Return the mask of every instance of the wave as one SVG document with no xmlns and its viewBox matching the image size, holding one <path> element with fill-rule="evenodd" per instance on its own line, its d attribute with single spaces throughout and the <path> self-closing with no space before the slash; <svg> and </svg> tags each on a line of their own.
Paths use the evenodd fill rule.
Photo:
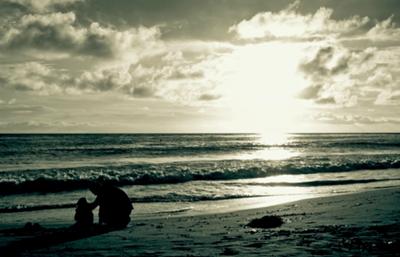
<svg viewBox="0 0 400 257">
<path fill-rule="evenodd" d="M 69 191 L 88 188 L 90 184 L 98 180 L 105 181 L 116 186 L 133 185 L 172 184 L 201 180 L 229 180 L 264 177 L 285 174 L 303 174 L 365 170 L 400 168 L 400 161 L 397 155 L 390 157 L 376 157 L 376 159 L 310 158 L 295 158 L 282 161 L 244 160 L 228 160 L 205 162 L 192 162 L 157 164 L 135 164 L 119 166 L 66 168 L 58 169 L 46 169 L 4 172 L 0 172 L 0 195 L 37 192 L 42 193 L 52 192 Z"/>
<path fill-rule="evenodd" d="M 315 181 L 293 182 L 278 182 L 256 183 L 246 183 L 246 185 L 257 186 L 283 187 L 289 187 L 287 186 L 296 187 L 307 187 L 328 186 L 344 185 L 359 184 L 363 184 L 379 182 L 396 181 L 400 181 L 400 176 L 399 178 L 387 179 L 359 179 L 337 180 L 319 180 Z M 239 185 L 238 183 L 235 185 Z M 236 183 L 231 183 L 234 184 Z"/>
<path fill-rule="evenodd" d="M 193 209 L 192 207 L 185 207 L 187 208 L 173 209 L 174 210 L 160 211 L 154 213 L 156 214 L 171 214 L 180 213 L 187 212 Z"/>
<path fill-rule="evenodd" d="M 252 160 L 246 161 L 240 160 L 201 162 L 185 162 L 161 164 L 134 164 L 119 166 L 66 168 L 0 172 L 0 195 L 4 195 L 36 192 L 41 193 L 70 191 L 88 188 L 91 183 L 98 181 L 106 182 L 116 186 L 135 185 L 170 184 L 174 184 L 202 180 L 211 181 L 256 178 L 285 174 L 305 174 L 335 172 L 345 172 L 349 171 L 400 168 L 400 161 L 397 155 L 390 157 L 375 157 L 378 159 L 362 159 L 306 158 L 295 158 L 283 161 L 274 161 Z"/>
<path fill-rule="evenodd" d="M 234 194 L 222 195 L 188 195 L 172 193 L 168 193 L 164 195 L 148 196 L 146 196 L 138 198 L 133 197 L 131 200 L 133 202 L 140 203 L 163 202 L 189 202 L 208 201 L 227 200 L 232 199 L 236 199 L 252 197 L 262 197 L 263 195 Z"/>
</svg>

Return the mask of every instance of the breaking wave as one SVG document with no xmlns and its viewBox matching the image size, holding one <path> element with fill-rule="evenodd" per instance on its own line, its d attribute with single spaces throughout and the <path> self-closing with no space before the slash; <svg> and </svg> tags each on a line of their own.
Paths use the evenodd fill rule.
<svg viewBox="0 0 400 257">
<path fill-rule="evenodd" d="M 0 194 L 4 195 L 37 192 L 43 193 L 52 192 L 70 191 L 88 188 L 90 184 L 96 181 L 103 181 L 117 186 L 132 185 L 172 184 L 203 180 L 210 181 L 258 178 L 284 174 L 305 174 L 335 172 L 344 172 L 362 170 L 370 170 L 400 168 L 400 161 L 397 155 L 391 156 L 371 156 L 367 158 L 344 157 L 328 158 L 307 158 L 301 157 L 278 161 L 252 160 L 229 160 L 206 162 L 189 162 L 158 164 L 133 164 L 120 166 L 86 167 L 30 170 L 20 171 L 0 172 Z"/>
</svg>

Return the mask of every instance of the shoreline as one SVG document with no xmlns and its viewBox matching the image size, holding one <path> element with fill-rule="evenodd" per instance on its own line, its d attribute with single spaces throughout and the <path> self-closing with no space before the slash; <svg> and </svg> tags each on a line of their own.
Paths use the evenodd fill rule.
<svg viewBox="0 0 400 257">
<path fill-rule="evenodd" d="M 246 256 L 290 256 L 329 255 L 352 256 L 356 255 L 371 256 L 393 256 L 395 250 L 400 250 L 400 207 L 398 203 L 400 199 L 400 186 L 395 188 L 371 190 L 363 192 L 308 199 L 267 207 L 222 213 L 148 219 L 133 219 L 128 228 L 93 237 L 61 244 L 47 248 L 23 253 L 22 256 L 96 256 L 100 255 L 155 256 L 216 256 L 223 255 Z M 247 227 L 246 224 L 255 218 L 260 218 L 265 215 L 276 215 L 281 217 L 285 223 L 280 227 L 272 229 L 256 229 Z"/>
<path fill-rule="evenodd" d="M 396 188 L 400 188 L 398 185 L 372 188 L 365 188 L 359 191 L 352 191 L 324 193 L 312 193 L 263 196 L 258 196 L 216 200 L 209 200 L 189 202 L 151 202 L 153 203 L 132 202 L 135 207 L 131 215 L 131 221 L 152 220 L 170 218 L 200 216 L 248 211 L 267 208 L 305 200 L 356 194 L 361 193 L 378 190 L 383 190 Z M 28 222 L 35 223 L 39 223 L 45 227 L 54 228 L 71 226 L 74 222 L 73 218 L 75 210 L 74 204 L 70 204 L 71 206 L 66 207 L 48 208 L 18 211 L 2 212 L 0 215 L 2 222 L 0 225 L 0 231 L 6 229 L 20 228 Z M 95 224 L 97 222 L 98 208 L 93 211 Z M 160 205 L 154 209 L 154 206 L 149 208 L 145 205 Z M 156 209 L 156 211 L 149 213 L 147 211 Z"/>
<path fill-rule="evenodd" d="M 131 215 L 132 221 L 151 220 L 180 217 L 190 217 L 228 213 L 268 207 L 297 201 L 312 198 L 326 197 L 329 194 L 323 194 L 319 195 L 313 194 L 302 194 L 298 195 L 264 196 L 229 199 L 192 202 L 171 202 L 149 203 L 133 203 L 135 207 Z M 2 220 L 2 224 L 0 224 L 0 231 L 5 229 L 20 228 L 24 226 L 27 222 L 38 223 L 46 228 L 68 227 L 74 223 L 73 217 L 74 217 L 75 208 L 54 208 L 52 209 L 42 209 L 29 211 L 15 212 L 8 212 L 0 213 Z M 97 222 L 98 212 L 98 207 L 93 212 L 95 218 L 94 221 Z"/>
</svg>

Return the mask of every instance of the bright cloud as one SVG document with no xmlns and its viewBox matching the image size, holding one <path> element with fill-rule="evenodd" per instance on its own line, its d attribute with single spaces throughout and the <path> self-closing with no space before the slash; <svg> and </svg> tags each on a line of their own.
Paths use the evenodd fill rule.
<svg viewBox="0 0 400 257">
<path fill-rule="evenodd" d="M 296 0 L 296 2 L 278 13 L 268 12 L 259 13 L 248 20 L 244 20 L 233 26 L 228 31 L 233 32 L 241 39 L 258 39 L 263 38 L 267 39 L 282 38 L 303 38 L 335 36 L 351 33 L 361 28 L 369 22 L 369 18 L 365 17 L 353 16 L 352 18 L 344 20 L 336 20 L 332 19 L 333 10 L 328 8 L 321 7 L 313 14 L 309 14 L 303 15 L 298 12 L 297 8 L 300 2 Z"/>
<path fill-rule="evenodd" d="M 310 117 L 312 120 L 324 123 L 337 124 L 348 124 L 346 125 L 355 124 L 366 125 L 377 124 L 386 124 L 384 123 L 398 124 L 400 123 L 400 119 L 398 118 L 389 118 L 381 117 L 375 118 L 367 116 L 356 115 L 350 114 L 337 114 L 326 112 L 328 113 L 322 113 L 314 115 Z"/>
<path fill-rule="evenodd" d="M 309 59 L 304 61 L 299 67 L 310 83 L 298 96 L 303 99 L 313 100 L 317 103 L 322 104 L 337 104 L 341 106 L 352 106 L 357 104 L 359 99 L 364 91 L 359 89 L 364 85 L 370 73 L 374 71 L 377 65 L 374 56 L 376 53 L 376 49 L 372 48 L 361 51 L 352 51 L 339 45 L 334 46 L 328 46 L 318 47 L 316 53 Z"/>
</svg>

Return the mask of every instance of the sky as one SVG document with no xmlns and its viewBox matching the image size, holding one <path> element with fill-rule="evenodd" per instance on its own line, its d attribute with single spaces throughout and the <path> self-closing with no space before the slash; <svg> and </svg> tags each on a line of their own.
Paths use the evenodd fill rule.
<svg viewBox="0 0 400 257">
<path fill-rule="evenodd" d="M 0 133 L 210 133 L 253 132 L 267 133 L 326 132 L 400 132 L 400 2 L 396 0 L 210 0 L 0 0 Z"/>
</svg>

